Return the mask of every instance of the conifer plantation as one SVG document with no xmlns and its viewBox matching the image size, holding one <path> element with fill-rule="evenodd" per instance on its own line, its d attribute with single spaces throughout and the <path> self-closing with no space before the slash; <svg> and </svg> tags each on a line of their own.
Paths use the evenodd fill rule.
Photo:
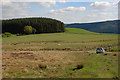
<svg viewBox="0 0 120 80">
<path fill-rule="evenodd" d="M 55 19 L 47 18 L 19 18 L 21 19 L 16 19 L 2 20 L 2 33 L 8 32 L 13 34 L 17 34 L 17 33 L 21 34 L 25 34 L 24 30 L 25 28 L 25 26 L 31 26 L 33 30 L 32 34 L 33 33 L 37 33 L 35 34 L 44 33 L 53 33 L 64 32 L 65 31 L 65 27 L 64 23 Z"/>
</svg>

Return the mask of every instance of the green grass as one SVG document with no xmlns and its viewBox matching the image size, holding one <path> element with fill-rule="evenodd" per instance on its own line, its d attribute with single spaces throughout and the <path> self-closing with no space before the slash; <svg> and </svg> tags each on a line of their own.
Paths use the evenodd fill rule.
<svg viewBox="0 0 120 80">
<path fill-rule="evenodd" d="M 2 40 L 3 42 L 1 43 L 6 44 L 13 44 L 11 48 L 11 45 L 7 45 L 7 47 L 3 47 L 3 50 L 7 50 L 11 49 L 11 50 L 23 48 L 30 48 L 30 46 L 37 47 L 42 47 L 44 50 L 44 48 L 49 50 L 50 49 L 56 50 L 57 48 L 62 49 L 66 48 L 70 48 L 70 50 L 95 50 L 97 46 L 98 47 L 108 48 L 108 46 L 117 47 L 118 41 L 118 35 L 116 34 L 106 34 L 96 33 L 88 31 L 82 29 L 72 28 L 66 28 L 66 32 L 64 33 L 57 33 L 41 34 L 34 34 L 30 35 L 18 36 L 3 38 Z M 36 49 L 32 49 L 32 51 L 36 51 L 37 50 L 38 52 L 38 48 Z M 23 44 L 24 45 L 19 45 L 19 44 Z M 116 49 L 115 47 L 114 49 Z M 17 45 L 14 45 L 15 44 Z"/>
<path fill-rule="evenodd" d="M 64 33 L 55 33 L 41 34 L 35 34 L 22 36 L 18 36 L 3 38 L 2 41 L 3 39 L 3 44 L 6 43 L 19 43 L 34 42 L 42 42 L 40 41 L 49 42 L 79 42 L 86 41 L 101 40 L 105 40 L 116 39 L 117 41 L 118 35 L 116 34 L 103 34 L 91 32 L 81 29 L 74 29 L 72 28 L 68 29 L 69 28 L 65 29 L 68 30 Z"/>
<path fill-rule="evenodd" d="M 118 48 L 118 34 L 109 34 L 97 33 L 75 28 L 66 28 L 66 32 L 64 33 L 56 33 L 40 34 L 36 34 L 20 36 L 14 36 L 3 38 L 2 37 L 3 46 L 2 44 L 3 56 L 3 65 L 5 65 L 3 68 L 3 78 L 57 78 L 106 78 L 112 78 L 117 76 L 118 75 L 118 54 L 117 54 Z M 117 52 L 109 53 L 106 55 L 103 54 L 89 53 L 86 51 L 95 51 L 97 47 L 109 48 L 110 45 L 114 51 L 116 51 Z M 73 71 L 73 69 L 77 67 L 75 66 L 79 63 L 83 63 L 84 67 L 85 68 Z M 43 64 L 43 63 L 48 66 L 46 69 L 41 69 L 37 66 L 40 64 Z M 27 53 L 25 52 L 30 52 L 34 54 L 19 54 L 22 53 Z M 117 55 L 117 56 L 113 56 L 113 53 Z M 16 53 L 14 54 L 11 53 Z"/>
</svg>

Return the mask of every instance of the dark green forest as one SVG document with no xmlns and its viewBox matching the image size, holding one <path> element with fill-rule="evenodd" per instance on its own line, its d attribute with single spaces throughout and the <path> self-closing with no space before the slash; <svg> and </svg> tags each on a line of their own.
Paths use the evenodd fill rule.
<svg viewBox="0 0 120 80">
<path fill-rule="evenodd" d="M 28 28 L 25 28 L 25 26 L 31 26 L 32 27 L 34 32 L 32 32 L 37 34 L 42 33 L 53 33 L 64 32 L 65 31 L 65 27 L 64 23 L 55 19 L 47 18 L 21 18 L 17 19 L 12 19 L 6 20 L 2 20 L 2 33 L 8 32 L 14 34 L 25 34 L 25 31 L 27 30 L 23 30 Z"/>
</svg>

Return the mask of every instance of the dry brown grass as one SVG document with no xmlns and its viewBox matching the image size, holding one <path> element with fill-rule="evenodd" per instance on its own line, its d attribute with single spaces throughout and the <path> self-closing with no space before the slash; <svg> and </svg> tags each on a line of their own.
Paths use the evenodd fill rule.
<svg viewBox="0 0 120 80">
<path fill-rule="evenodd" d="M 41 70 L 47 69 L 52 72 L 53 70 L 53 72 L 57 70 L 56 69 L 64 70 L 64 66 L 68 65 L 72 65 L 75 64 L 74 61 L 70 60 L 73 59 L 77 58 L 73 56 L 75 55 L 71 55 L 75 52 L 67 51 L 28 51 L 30 52 L 26 51 L 3 51 L 3 72 L 4 72 L 3 75 L 5 77 L 10 77 L 5 74 L 4 73 L 13 72 L 17 73 L 14 75 L 20 74 L 24 72 L 25 73 L 33 74 L 42 72 L 42 75 L 44 71 Z M 32 72 L 29 70 L 27 69 L 31 69 L 36 71 L 37 72 Z M 53 74 L 49 75 L 47 76 L 49 77 L 53 76 L 51 75 Z M 81 56 L 85 56 L 83 55 L 81 54 Z M 78 52 L 77 52 L 75 53 L 80 53 Z"/>
<path fill-rule="evenodd" d="M 4 48 L 2 53 L 3 55 L 3 59 L 2 57 L 3 63 L 3 67 L 2 65 L 3 72 L 3 76 L 4 78 L 15 77 L 30 77 L 34 74 L 37 78 L 45 77 L 49 78 L 53 78 L 59 75 L 64 75 L 60 73 L 66 73 L 66 69 L 71 70 L 73 69 L 74 66 L 75 70 L 84 68 L 85 66 L 85 64 L 80 62 L 85 62 L 88 58 L 89 57 L 94 56 L 94 54 L 91 54 L 89 53 L 85 51 L 78 51 L 80 50 L 91 49 L 96 47 L 89 47 L 85 46 L 81 48 L 75 48 L 67 47 L 65 46 L 64 48 L 58 47 L 59 48 L 54 47 L 52 48 L 48 48 L 45 46 L 40 46 L 38 45 L 45 44 L 51 44 L 52 42 L 40 42 L 36 43 L 32 42 L 34 43 L 23 43 L 7 44 L 9 45 L 4 44 L 3 47 Z M 78 44 L 78 45 L 83 43 L 85 42 L 80 42 L 73 43 L 75 42 L 69 43 L 71 42 L 66 43 L 62 42 L 63 43 L 55 43 L 53 42 L 53 44 L 56 44 L 58 46 L 65 44 L 67 45 L 72 44 Z M 23 75 L 21 74 L 25 74 L 25 76 Z M 95 42 L 93 41 L 92 41 L 90 42 Z M 89 56 L 88 56 L 89 54 L 91 55 Z M 84 43 L 86 44 L 86 42 Z M 87 43 L 89 43 L 88 41 Z M 30 44 L 30 48 L 29 46 Z M 72 68 L 70 68 L 71 66 Z M 59 44 L 61 45 L 58 45 Z M 58 74 L 55 74 L 56 73 Z M 18 75 L 20 76 L 17 76 Z"/>
<path fill-rule="evenodd" d="M 45 76 L 48 78 L 55 78 L 56 76 L 56 74 L 52 73 L 49 74 Z"/>
</svg>

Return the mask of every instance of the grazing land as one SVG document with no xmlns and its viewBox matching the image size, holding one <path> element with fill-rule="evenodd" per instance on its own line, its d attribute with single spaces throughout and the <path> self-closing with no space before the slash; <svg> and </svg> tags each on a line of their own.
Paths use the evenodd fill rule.
<svg viewBox="0 0 120 80">
<path fill-rule="evenodd" d="M 3 73 L 3 78 L 114 78 L 118 77 L 118 34 L 110 34 L 96 33 L 88 31 L 82 29 L 70 28 L 66 28 L 66 32 L 62 33 L 58 33 L 40 34 L 34 34 L 30 35 L 18 36 L 7 37 L 2 39 L 3 42 L 2 47 L 3 63 L 2 67 Z M 106 51 L 113 52 L 111 53 L 104 53 L 100 54 L 92 53 L 88 53 L 88 51 L 95 51 L 97 47 L 102 47 L 106 49 Z"/>
</svg>

